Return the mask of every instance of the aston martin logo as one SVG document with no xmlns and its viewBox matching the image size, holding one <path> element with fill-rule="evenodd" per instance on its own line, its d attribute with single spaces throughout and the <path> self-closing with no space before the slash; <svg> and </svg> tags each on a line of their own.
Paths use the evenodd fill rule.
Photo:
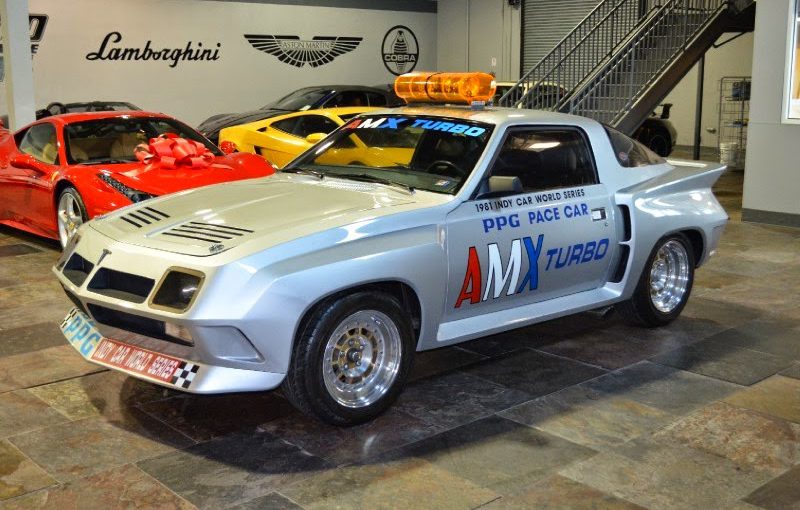
<svg viewBox="0 0 800 510">
<path fill-rule="evenodd" d="M 312 67 L 318 67 L 328 63 L 335 59 L 336 57 L 354 50 L 364 38 L 359 37 L 317 36 L 309 40 L 301 40 L 298 36 L 276 35 L 261 35 L 245 34 L 244 36 L 254 48 L 277 57 L 282 62 L 301 68 L 307 64 Z"/>
</svg>

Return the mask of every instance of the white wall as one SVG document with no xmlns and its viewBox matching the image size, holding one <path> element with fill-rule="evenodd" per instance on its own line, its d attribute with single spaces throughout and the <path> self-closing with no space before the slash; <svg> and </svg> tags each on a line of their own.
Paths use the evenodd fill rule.
<svg viewBox="0 0 800 510">
<path fill-rule="evenodd" d="M 373 84 L 393 82 L 394 76 L 384 67 L 381 51 L 384 36 L 391 27 L 402 24 L 412 29 L 419 42 L 420 58 L 417 69 L 436 69 L 436 13 L 300 6 L 228 1 L 164 0 L 29 0 L 31 13 L 42 13 L 50 16 L 43 38 L 33 59 L 36 105 L 41 108 L 51 101 L 126 100 L 149 110 L 164 111 L 195 125 L 212 114 L 257 108 L 299 87 L 320 84 Z M 303 39 L 319 36 L 341 36 L 364 37 L 356 49 L 322 66 L 298 68 L 281 62 L 275 57 L 255 49 L 244 39 L 243 34 L 296 35 Z M 163 61 L 87 61 L 86 55 L 97 50 L 107 33 L 119 31 L 124 38 L 118 46 L 143 47 L 149 39 L 153 48 L 185 48 L 188 42 L 212 49 L 220 42 L 220 58 L 215 61 L 181 61 L 173 68 Z M 4 91 L 0 83 L 0 112 L 6 112 Z"/>
<path fill-rule="evenodd" d="M 709 133 L 706 128 L 717 127 L 718 121 L 720 78 L 727 76 L 751 76 L 753 57 L 753 33 L 748 33 L 716 49 L 712 48 L 707 51 L 705 66 L 701 142 L 703 146 L 716 147 L 718 141 L 717 134 Z M 676 86 L 663 102 L 673 104 L 672 113 L 670 119 L 678 133 L 677 143 L 681 145 L 693 145 L 697 86 L 698 66 L 696 65 Z M 722 36 L 717 42 L 718 44 L 737 34 L 729 33 Z"/>
<path fill-rule="evenodd" d="M 437 27 L 438 39 L 437 52 L 437 69 L 443 71 L 475 71 L 494 72 L 499 81 L 517 81 L 519 74 L 521 22 L 521 9 L 509 6 L 507 0 L 438 0 Z"/>
<path fill-rule="evenodd" d="M 794 0 L 761 0 L 757 5 L 754 46 L 753 76 L 744 186 L 743 218 L 800 226 L 800 124 L 782 123 L 784 84 L 787 78 L 786 54 L 789 31 L 788 26 L 790 7 Z"/>
</svg>

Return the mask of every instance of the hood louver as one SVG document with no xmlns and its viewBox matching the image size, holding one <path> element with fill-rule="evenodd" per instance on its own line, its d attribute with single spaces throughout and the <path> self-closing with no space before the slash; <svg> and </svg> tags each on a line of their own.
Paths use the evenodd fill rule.
<svg viewBox="0 0 800 510">
<path fill-rule="evenodd" d="M 224 225 L 191 221 L 170 229 L 161 233 L 161 235 L 166 236 L 197 240 L 214 244 L 240 238 L 255 232 L 252 230 Z"/>
<path fill-rule="evenodd" d="M 146 206 L 120 216 L 120 219 L 137 228 L 141 228 L 161 221 L 170 217 L 168 214 Z"/>
</svg>

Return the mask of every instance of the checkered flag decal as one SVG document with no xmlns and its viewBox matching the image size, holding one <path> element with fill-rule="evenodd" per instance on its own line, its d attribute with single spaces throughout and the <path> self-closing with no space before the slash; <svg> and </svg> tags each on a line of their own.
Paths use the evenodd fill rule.
<svg viewBox="0 0 800 510">
<path fill-rule="evenodd" d="M 200 366 L 189 362 L 183 362 L 174 372 L 171 384 L 180 387 L 184 389 L 188 389 L 199 370 Z"/>
</svg>

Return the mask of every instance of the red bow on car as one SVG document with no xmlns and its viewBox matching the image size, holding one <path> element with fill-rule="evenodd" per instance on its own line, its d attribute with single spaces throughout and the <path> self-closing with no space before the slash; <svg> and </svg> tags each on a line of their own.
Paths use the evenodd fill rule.
<svg viewBox="0 0 800 510">
<path fill-rule="evenodd" d="M 149 145 L 140 144 L 135 148 L 134 153 L 138 160 L 146 164 L 157 164 L 162 167 L 172 169 L 182 166 L 187 166 L 195 168 L 206 168 L 214 162 L 214 155 L 206 146 L 199 142 L 179 137 L 170 133 L 166 133 L 150 139 Z"/>
</svg>

